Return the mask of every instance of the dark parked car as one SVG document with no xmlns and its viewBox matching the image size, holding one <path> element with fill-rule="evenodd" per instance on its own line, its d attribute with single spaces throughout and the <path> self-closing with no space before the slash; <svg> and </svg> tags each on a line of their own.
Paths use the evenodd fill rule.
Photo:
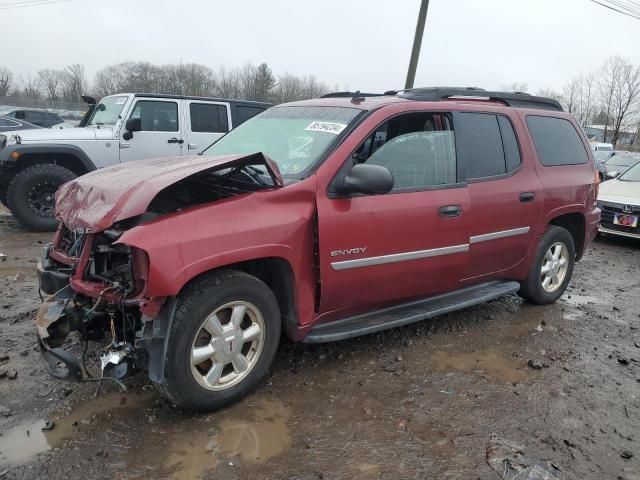
<svg viewBox="0 0 640 480">
<path fill-rule="evenodd" d="M 613 178 L 622 174 L 640 162 L 640 153 L 636 152 L 617 152 L 609 158 L 604 165 L 606 170 L 606 179 Z"/>
<path fill-rule="evenodd" d="M 49 128 L 65 122 L 60 116 L 54 113 L 40 110 L 15 110 L 6 114 L 6 116 L 19 120 L 23 120 L 35 125 L 46 128 Z"/>
<path fill-rule="evenodd" d="M 7 117 L 5 116 L 0 116 L 0 133 L 4 132 L 8 132 L 16 130 L 37 129 L 42 127 L 38 126 L 25 121 Z"/>
</svg>

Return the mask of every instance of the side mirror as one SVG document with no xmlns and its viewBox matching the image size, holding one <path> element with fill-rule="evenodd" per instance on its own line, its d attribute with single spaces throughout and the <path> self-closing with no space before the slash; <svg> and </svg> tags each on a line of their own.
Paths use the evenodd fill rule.
<svg viewBox="0 0 640 480">
<path fill-rule="evenodd" d="M 141 131 L 141 118 L 131 118 L 126 121 L 125 128 L 126 131 L 124 132 L 123 137 L 124 140 L 129 140 L 134 137 L 132 132 Z"/>
<path fill-rule="evenodd" d="M 611 171 L 606 173 L 606 177 L 609 179 L 613 179 L 619 176 L 619 172 L 615 171 Z"/>
<path fill-rule="evenodd" d="M 344 178 L 341 185 L 337 186 L 336 190 L 341 194 L 363 193 L 364 194 L 385 194 L 389 192 L 393 189 L 394 183 L 393 175 L 387 168 L 383 166 L 363 163 L 354 165 L 350 172 Z"/>
</svg>

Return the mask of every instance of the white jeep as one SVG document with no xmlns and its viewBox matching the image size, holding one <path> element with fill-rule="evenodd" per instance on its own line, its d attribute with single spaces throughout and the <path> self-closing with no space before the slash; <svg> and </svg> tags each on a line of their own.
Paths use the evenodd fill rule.
<svg viewBox="0 0 640 480">
<path fill-rule="evenodd" d="M 54 194 L 60 185 L 95 169 L 129 161 L 147 158 L 177 156 L 197 153 L 231 129 L 271 106 L 267 103 L 185 96 L 122 93 L 105 97 L 97 104 L 91 97 L 83 97 L 91 106 L 78 128 L 56 129 L 41 129 L 13 131 L 0 136 L 0 201 L 10 209 L 16 219 L 29 229 L 37 231 L 55 230 L 57 223 L 53 215 Z"/>
</svg>

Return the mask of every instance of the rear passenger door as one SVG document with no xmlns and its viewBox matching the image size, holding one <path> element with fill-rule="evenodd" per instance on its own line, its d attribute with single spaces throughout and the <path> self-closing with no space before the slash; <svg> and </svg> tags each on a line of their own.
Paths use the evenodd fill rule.
<svg viewBox="0 0 640 480">
<path fill-rule="evenodd" d="M 468 266 L 463 279 L 468 280 L 508 270 L 525 258 L 535 239 L 536 229 L 542 218 L 542 186 L 532 162 L 523 161 L 522 149 L 512 120 L 504 114 L 469 112 L 454 113 L 458 159 L 461 163 L 463 179 L 468 183 L 471 206 L 471 220 L 469 230 L 470 252 Z"/>
<path fill-rule="evenodd" d="M 183 155 L 185 141 L 182 134 L 181 110 L 185 101 L 174 99 L 155 99 L 138 97 L 123 125 L 130 119 L 140 118 L 142 130 L 133 133 L 132 139 L 126 140 L 120 134 L 120 162 L 151 158 Z"/>
<path fill-rule="evenodd" d="M 198 153 L 229 131 L 231 123 L 229 104 L 225 102 L 213 102 L 194 100 L 186 100 L 187 148 L 188 153 L 193 154 Z"/>
</svg>

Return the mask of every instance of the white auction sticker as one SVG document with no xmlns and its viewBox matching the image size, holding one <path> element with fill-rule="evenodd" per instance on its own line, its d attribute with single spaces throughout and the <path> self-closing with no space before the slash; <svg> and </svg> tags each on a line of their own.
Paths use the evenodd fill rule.
<svg viewBox="0 0 640 480">
<path fill-rule="evenodd" d="M 314 121 L 309 126 L 304 129 L 310 131 L 316 131 L 330 133 L 336 135 L 340 134 L 344 129 L 348 125 L 340 123 Z"/>
<path fill-rule="evenodd" d="M 128 97 L 117 97 L 117 98 L 115 102 L 115 106 L 116 105 L 124 104 L 126 102 L 127 98 Z"/>
</svg>

